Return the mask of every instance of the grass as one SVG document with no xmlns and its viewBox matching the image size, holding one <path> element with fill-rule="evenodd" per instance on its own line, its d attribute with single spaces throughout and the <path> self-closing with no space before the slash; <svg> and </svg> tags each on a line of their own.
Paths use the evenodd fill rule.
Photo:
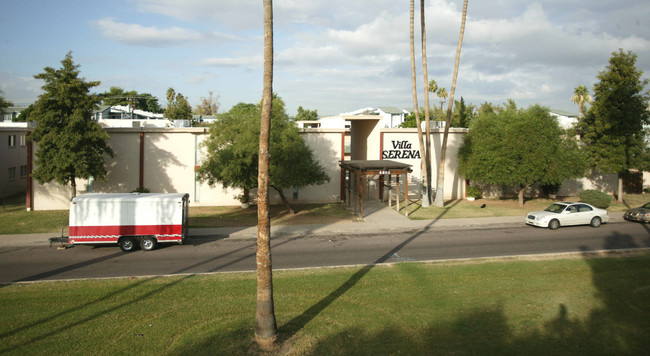
<svg viewBox="0 0 650 356">
<path fill-rule="evenodd" d="M 0 235 L 5 234 L 47 233 L 60 232 L 62 228 L 67 228 L 68 224 L 68 211 L 57 210 L 41 211 L 26 211 L 26 203 L 25 193 L 10 196 L 0 200 L 4 204 L 0 208 Z"/>
<path fill-rule="evenodd" d="M 525 216 L 526 213 L 533 211 L 542 210 L 555 201 L 580 201 L 579 197 L 563 197 L 560 199 L 533 199 L 525 201 L 524 206 L 520 207 L 516 199 L 492 199 L 482 198 L 471 202 L 466 200 L 448 201 L 443 208 L 432 206 L 426 208 L 422 208 L 421 201 L 409 201 L 409 218 L 414 220 L 446 218 L 487 217 L 510 216 Z M 650 201 L 650 196 L 647 194 L 625 194 L 623 203 L 618 203 L 615 198 L 607 210 L 611 212 L 619 212 L 624 211 L 632 207 L 638 207 Z M 404 208 L 403 201 L 400 205 L 400 210 L 403 214 Z"/>
<path fill-rule="evenodd" d="M 280 344 L 277 354 L 362 355 L 428 354 L 485 355 L 510 354 L 543 355 L 644 354 L 650 347 L 650 303 L 650 254 L 626 257 L 561 259 L 557 260 L 489 260 L 480 262 L 406 263 L 392 265 L 274 272 L 275 313 L 280 334 Z M 31 354 L 102 355 L 131 354 L 156 355 L 204 355 L 225 354 L 242 355 L 259 353 L 254 343 L 255 277 L 253 272 L 156 278 L 94 280 L 5 285 L 0 288 L 0 354 L 15 355 Z"/>
<path fill-rule="evenodd" d="M 535 199 L 526 201 L 524 207 L 519 207 L 516 199 L 479 199 L 473 202 L 461 200 L 447 202 L 443 208 L 434 207 L 422 208 L 419 201 L 409 201 L 409 218 L 414 219 L 424 219 L 509 216 L 522 216 L 529 211 L 542 210 L 553 201 L 546 199 Z M 66 230 L 68 225 L 68 210 L 38 211 L 26 212 L 24 194 L 6 198 L 4 206 L 0 210 L 0 234 L 51 233 L 59 233 L 62 229 Z M 289 215 L 282 205 L 271 206 L 270 213 L 273 225 L 312 224 L 333 224 L 343 222 L 356 221 L 354 216 L 341 204 L 298 204 L 293 206 L 296 215 Z M 257 211 L 255 205 L 245 210 L 237 206 L 217 207 L 200 207 L 190 206 L 190 227 L 195 228 L 253 226 L 257 225 Z M 650 200 L 650 196 L 646 194 L 625 194 L 623 205 L 614 200 L 608 210 L 613 212 L 643 205 Z M 575 197 L 569 197 L 562 200 L 579 200 Z"/>
<path fill-rule="evenodd" d="M 345 208 L 342 204 L 301 204 L 291 205 L 295 213 L 294 215 L 289 214 L 283 205 L 274 205 L 270 207 L 271 222 L 275 225 L 312 224 L 316 223 L 323 224 L 328 224 L 353 221 L 354 217 Z M 255 206 L 250 207 L 246 209 L 236 206 L 231 206 L 227 207 L 190 207 L 190 227 L 224 227 L 255 226 L 257 223 L 257 210 Z"/>
</svg>

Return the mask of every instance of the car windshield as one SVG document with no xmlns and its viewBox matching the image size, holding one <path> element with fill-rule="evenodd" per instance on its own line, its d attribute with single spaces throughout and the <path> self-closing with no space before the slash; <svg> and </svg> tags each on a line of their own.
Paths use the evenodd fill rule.
<svg viewBox="0 0 650 356">
<path fill-rule="evenodd" d="M 551 205 L 544 210 L 546 211 L 556 213 L 561 213 L 566 207 L 566 205 L 560 204 L 553 204 Z"/>
</svg>

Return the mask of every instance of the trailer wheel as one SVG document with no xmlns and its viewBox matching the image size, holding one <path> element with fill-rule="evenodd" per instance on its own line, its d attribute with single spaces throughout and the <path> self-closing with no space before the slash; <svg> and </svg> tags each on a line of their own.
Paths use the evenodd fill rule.
<svg viewBox="0 0 650 356">
<path fill-rule="evenodd" d="M 128 237 L 124 237 L 119 240 L 119 245 L 122 251 L 127 252 L 131 252 L 135 250 L 136 246 L 135 240 L 132 238 Z"/>
<path fill-rule="evenodd" d="M 144 237 L 140 242 L 140 246 L 142 250 L 146 251 L 150 251 L 154 249 L 155 249 L 157 241 L 154 237 Z"/>
</svg>

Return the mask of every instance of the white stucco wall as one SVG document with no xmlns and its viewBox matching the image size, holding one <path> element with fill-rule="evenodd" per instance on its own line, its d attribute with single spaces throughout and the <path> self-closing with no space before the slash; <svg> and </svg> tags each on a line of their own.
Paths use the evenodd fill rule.
<svg viewBox="0 0 650 356">
<path fill-rule="evenodd" d="M 94 181 L 90 186 L 88 180 L 77 179 L 77 194 L 92 192 L 97 193 L 108 193 L 131 192 L 139 186 L 140 172 L 140 134 L 144 132 L 143 186 L 153 192 L 172 192 L 189 193 L 192 206 L 240 205 L 236 197 L 241 192 L 236 189 L 224 189 L 219 183 L 213 186 L 197 181 L 195 170 L 206 153 L 201 143 L 209 136 L 206 128 L 168 128 L 154 129 L 112 128 L 107 130 L 110 136 L 109 142 L 116 154 L 114 158 L 106 157 L 107 176 L 105 181 Z M 291 201 L 307 203 L 324 202 L 337 202 L 340 191 L 340 169 L 337 162 L 342 158 L 343 144 L 346 130 L 306 129 L 301 132 L 304 139 L 312 149 L 316 158 L 325 167 L 331 182 L 318 186 L 305 187 L 299 190 L 297 199 L 293 199 L 293 190 L 287 190 L 284 195 Z M 71 188 L 62 186 L 56 183 L 40 184 L 35 182 L 33 186 L 34 200 L 33 210 L 47 210 L 68 209 L 71 196 Z M 278 194 L 271 190 L 272 204 L 280 201 Z"/>
<path fill-rule="evenodd" d="M 412 165 L 413 172 L 410 176 L 409 183 L 410 181 L 409 191 L 410 195 L 414 195 L 419 194 L 421 184 L 423 177 L 421 162 L 415 154 L 419 154 L 420 148 L 417 129 L 383 129 L 383 143 L 384 159 L 392 160 L 405 163 Z M 458 174 L 458 166 L 457 153 L 468 130 L 452 128 L 449 131 L 445 164 L 445 169 L 444 178 L 445 182 L 444 189 L 444 199 L 459 199 L 464 197 L 464 178 Z M 431 183 L 432 189 L 436 189 L 436 184 L 439 163 L 444 131 L 443 129 L 432 129 L 431 134 L 432 153 L 431 162 L 432 172 Z M 409 157 L 417 157 L 415 158 L 391 158 L 399 155 Z"/>
</svg>

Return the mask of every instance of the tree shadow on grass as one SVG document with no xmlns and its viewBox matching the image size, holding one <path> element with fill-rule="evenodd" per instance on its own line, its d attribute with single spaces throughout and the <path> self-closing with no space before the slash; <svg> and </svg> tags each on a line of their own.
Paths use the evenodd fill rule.
<svg viewBox="0 0 650 356">
<path fill-rule="evenodd" d="M 603 305 L 592 310 L 585 319 L 570 318 L 570 312 L 565 304 L 559 302 L 557 316 L 541 325 L 532 325 L 529 330 L 514 332 L 508 324 L 508 319 L 501 305 L 471 310 L 452 323 L 437 323 L 434 316 L 423 330 L 405 330 L 389 325 L 380 331 L 369 334 L 365 329 L 351 328 L 319 340 L 308 352 L 312 354 L 366 355 L 418 354 L 449 355 L 597 355 L 601 354 L 632 355 L 646 354 L 650 347 L 650 265 L 650 257 L 642 251 L 640 256 L 627 256 L 608 258 L 596 258 L 592 252 L 585 251 L 583 257 L 592 270 L 592 282 Z M 280 327 L 280 344 L 285 343 L 284 348 L 290 348 L 293 337 L 332 303 L 355 286 L 369 272 L 378 264 L 383 262 L 421 234 L 424 230 L 415 234 L 378 259 L 374 264 L 363 267 L 335 290 L 302 313 Z M 604 240 L 604 248 L 613 251 L 604 254 L 622 254 L 621 250 L 639 247 L 650 247 L 650 236 L 638 244 L 630 236 L 615 232 Z"/>
<path fill-rule="evenodd" d="M 556 315 L 548 321 L 532 325 L 524 330 L 514 329 L 510 324 L 504 308 L 499 304 L 465 311 L 452 322 L 437 321 L 435 312 L 423 328 L 406 330 L 401 322 L 396 321 L 396 325 L 389 324 L 377 331 L 372 331 L 359 327 L 348 328 L 319 340 L 306 352 L 319 355 L 394 355 L 400 354 L 413 355 L 644 355 L 650 350 L 650 276 L 650 259 L 647 255 L 616 258 L 596 258 L 591 256 L 585 258 L 593 273 L 593 283 L 603 304 L 595 308 L 584 318 L 572 317 L 572 311 L 563 303 L 558 303 Z"/>
<path fill-rule="evenodd" d="M 377 259 L 374 263 L 365 266 L 355 273 L 346 281 L 340 286 L 301 314 L 295 317 L 284 325 L 279 328 L 279 343 L 281 344 L 292 338 L 294 335 L 330 305 L 356 285 L 361 279 L 377 265 L 386 262 L 399 251 L 411 242 L 423 234 L 427 232 L 434 226 L 436 222 L 449 211 L 445 210 L 426 226 L 411 236 Z"/>
</svg>

